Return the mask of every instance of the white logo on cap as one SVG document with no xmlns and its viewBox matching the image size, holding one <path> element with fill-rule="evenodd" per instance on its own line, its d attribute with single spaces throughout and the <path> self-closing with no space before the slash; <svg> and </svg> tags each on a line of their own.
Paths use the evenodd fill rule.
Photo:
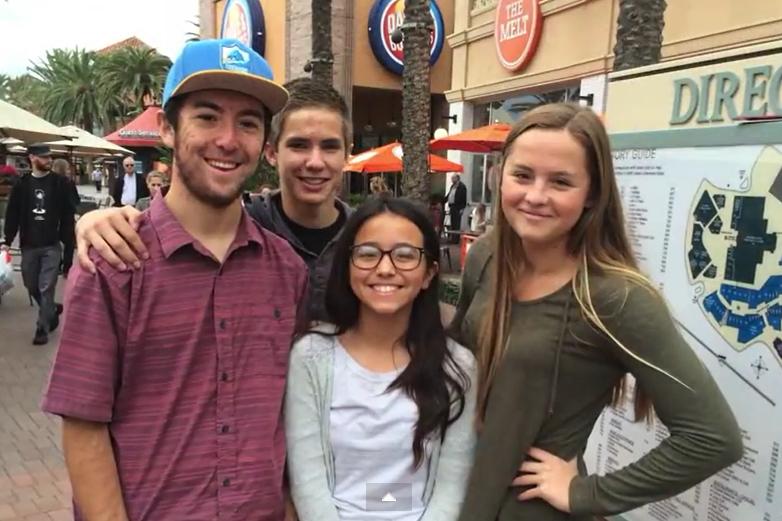
<svg viewBox="0 0 782 521">
<path fill-rule="evenodd" d="M 221 46 L 221 64 L 224 69 L 233 70 L 238 70 L 244 72 L 249 72 L 250 57 L 249 53 L 243 50 L 238 45 Z"/>
</svg>

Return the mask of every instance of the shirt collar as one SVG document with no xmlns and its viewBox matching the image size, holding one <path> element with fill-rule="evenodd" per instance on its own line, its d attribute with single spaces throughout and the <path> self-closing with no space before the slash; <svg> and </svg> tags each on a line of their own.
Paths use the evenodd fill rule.
<svg viewBox="0 0 782 521">
<path fill-rule="evenodd" d="M 195 238 L 186 231 L 168 207 L 165 201 L 165 197 L 161 195 L 152 199 L 149 212 L 149 218 L 160 242 L 162 251 L 165 257 L 169 258 L 174 252 L 187 245 L 192 245 L 197 251 L 204 253 L 204 249 Z M 240 220 L 234 240 L 229 248 L 227 258 L 230 253 L 239 248 L 255 243 L 262 247 L 265 241 L 261 230 L 248 216 L 243 208 Z"/>
</svg>

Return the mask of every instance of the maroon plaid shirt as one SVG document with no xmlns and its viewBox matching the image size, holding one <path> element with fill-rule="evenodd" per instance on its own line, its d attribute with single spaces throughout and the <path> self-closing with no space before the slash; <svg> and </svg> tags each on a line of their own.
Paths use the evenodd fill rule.
<svg viewBox="0 0 782 521">
<path fill-rule="evenodd" d="M 139 231 L 152 256 L 137 272 L 118 272 L 93 254 L 99 272 L 94 276 L 78 268 L 69 275 L 61 340 L 43 402 L 45 412 L 108 424 L 127 512 L 132 521 L 200 520 L 277 521 L 283 518 L 283 476 L 285 449 L 281 410 L 288 355 L 299 306 L 306 289 L 306 267 L 285 241 L 257 226 L 245 213 L 223 265 L 180 226 L 161 197 L 155 199 Z"/>
</svg>

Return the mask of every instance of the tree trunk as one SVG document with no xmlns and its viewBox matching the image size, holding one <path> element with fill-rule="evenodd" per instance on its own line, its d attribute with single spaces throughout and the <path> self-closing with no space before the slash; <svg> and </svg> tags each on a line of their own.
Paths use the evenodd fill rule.
<svg viewBox="0 0 782 521">
<path fill-rule="evenodd" d="M 403 195 L 427 205 L 430 191 L 430 180 L 428 160 L 428 145 L 430 134 L 430 42 L 430 33 L 432 22 L 429 7 L 429 0 L 406 0 L 404 13 L 405 17 L 403 28 L 404 67 L 402 82 L 402 142 L 404 154 L 403 159 Z"/>
<path fill-rule="evenodd" d="M 614 50 L 615 57 L 614 64 L 614 70 L 616 71 L 658 63 L 661 57 L 661 51 L 664 23 L 664 15 L 667 5 L 665 0 L 620 0 L 617 27 L 617 40 Z"/>
<path fill-rule="evenodd" d="M 311 53 L 312 79 L 323 82 L 333 85 L 333 63 L 334 59 L 332 51 L 331 23 L 332 17 L 331 0 L 312 0 L 312 39 Z"/>
</svg>

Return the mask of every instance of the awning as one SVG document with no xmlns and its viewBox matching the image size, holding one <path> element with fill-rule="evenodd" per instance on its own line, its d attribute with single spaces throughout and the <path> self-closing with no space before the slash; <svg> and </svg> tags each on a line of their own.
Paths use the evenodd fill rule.
<svg viewBox="0 0 782 521">
<path fill-rule="evenodd" d="M 394 142 L 377 148 L 360 153 L 350 158 L 345 166 L 344 171 L 368 173 L 391 172 L 397 172 L 402 171 L 402 163 L 403 154 L 402 145 L 397 142 Z M 429 154 L 429 172 L 463 172 L 462 165 L 451 162 L 441 157 Z"/>
<path fill-rule="evenodd" d="M 122 147 L 157 147 L 162 145 L 158 130 L 157 115 L 162 109 L 156 106 L 150 106 L 131 122 L 118 130 L 102 138 Z"/>
<path fill-rule="evenodd" d="M 70 132 L 64 131 L 51 123 L 30 112 L 4 101 L 0 100 L 0 138 L 14 138 L 28 144 L 74 137 Z"/>
<path fill-rule="evenodd" d="M 47 143 L 54 152 L 64 152 L 69 153 L 76 152 L 87 155 L 92 154 L 100 155 L 107 154 L 133 154 L 133 152 L 111 142 L 96 136 L 80 128 L 73 126 L 60 127 L 78 137 L 71 140 L 62 140 L 49 142 Z"/>
</svg>

